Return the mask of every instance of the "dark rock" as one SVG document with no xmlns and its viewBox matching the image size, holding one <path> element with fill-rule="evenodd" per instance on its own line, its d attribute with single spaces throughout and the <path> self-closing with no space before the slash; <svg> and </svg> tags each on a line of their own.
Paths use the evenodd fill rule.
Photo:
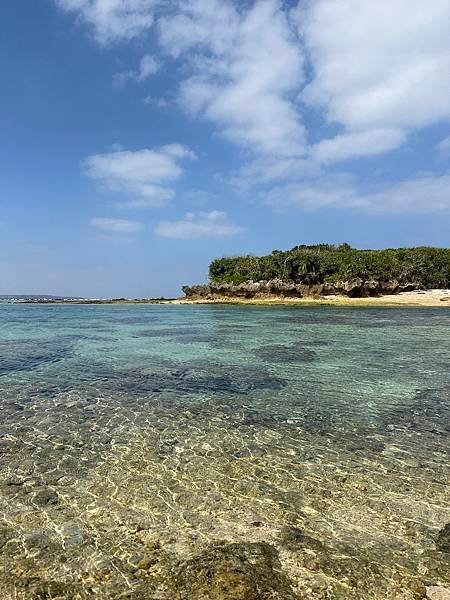
<svg viewBox="0 0 450 600">
<path fill-rule="evenodd" d="M 310 350 L 296 344 L 290 345 L 285 345 L 279 344 L 277 345 L 269 345 L 258 349 L 255 353 L 258 357 L 267 362 L 290 363 L 313 362 L 317 354 L 312 350 Z"/>
<path fill-rule="evenodd" d="M 450 523 L 447 523 L 438 533 L 436 540 L 436 547 L 439 551 L 443 552 L 450 553 Z"/>
<path fill-rule="evenodd" d="M 40 507 L 44 507 L 49 505 L 53 505 L 57 504 L 59 500 L 57 493 L 47 489 L 43 489 L 36 492 L 33 497 L 33 503 Z"/>
<path fill-rule="evenodd" d="M 295 527 L 286 527 L 282 529 L 280 539 L 281 545 L 291 551 L 298 551 L 306 548 L 319 554 L 325 551 L 325 545 L 319 540 L 309 535 L 304 531 Z"/>
<path fill-rule="evenodd" d="M 266 543 L 237 543 L 233 544 L 220 544 L 209 548 L 202 554 L 184 562 L 175 577 L 175 599 L 180 600 L 293 600 L 299 597 L 293 592 L 290 580 L 282 571 L 277 552 L 274 547 Z"/>
<path fill-rule="evenodd" d="M 84 600 L 92 596 L 93 591 L 87 586 L 75 583 L 55 581 L 47 581 L 39 584 L 33 591 L 33 600 L 71 600 L 76 598 L 82 600 Z"/>
<path fill-rule="evenodd" d="M 72 347 L 67 339 L 57 338 L 54 340 L 40 340 L 28 339 L 0 341 L 0 376 L 16 371 L 30 371 L 46 363 L 59 362 L 72 353 Z"/>
</svg>

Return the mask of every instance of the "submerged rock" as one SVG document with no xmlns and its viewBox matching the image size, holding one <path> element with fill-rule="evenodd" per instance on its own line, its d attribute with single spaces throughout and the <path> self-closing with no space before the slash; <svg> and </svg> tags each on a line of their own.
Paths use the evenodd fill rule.
<svg viewBox="0 0 450 600">
<path fill-rule="evenodd" d="M 426 598 L 430 600 L 450 600 L 450 590 L 441 586 L 428 586 L 427 589 L 427 593 Z"/>
<path fill-rule="evenodd" d="M 58 504 L 59 499 L 57 493 L 49 489 L 42 489 L 37 491 L 34 495 L 33 499 L 33 503 L 37 506 L 41 507 L 45 507 L 45 506 Z"/>
<path fill-rule="evenodd" d="M 439 532 L 437 536 L 436 543 L 436 548 L 442 552 L 450 553 L 450 523 L 447 523 Z"/>
<path fill-rule="evenodd" d="M 256 356 L 267 362 L 288 363 L 302 363 L 314 361 L 317 355 L 313 350 L 308 349 L 296 344 L 288 345 L 277 344 L 275 345 L 268 345 L 258 349 L 255 352 Z"/>
<path fill-rule="evenodd" d="M 72 353 L 72 347 L 70 343 L 67 339 L 59 338 L 52 340 L 25 339 L 0 341 L 0 376 L 4 375 L 17 371 L 30 371 L 37 368 L 43 364 L 48 363 L 59 362 Z"/>
<path fill-rule="evenodd" d="M 267 543 L 235 543 L 233 544 L 220 544 L 209 548 L 204 553 L 189 560 L 182 564 L 176 576 L 175 581 L 176 593 L 174 597 L 178 600 L 294 600 L 299 597 L 293 592 L 291 580 L 282 572 L 277 550 Z"/>
</svg>

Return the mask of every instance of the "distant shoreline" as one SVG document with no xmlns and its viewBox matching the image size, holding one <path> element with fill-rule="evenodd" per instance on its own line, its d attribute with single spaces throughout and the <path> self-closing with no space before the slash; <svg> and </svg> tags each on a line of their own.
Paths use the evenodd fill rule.
<svg viewBox="0 0 450 600">
<path fill-rule="evenodd" d="M 147 305 L 153 304 L 176 305 L 202 305 L 217 304 L 228 305 L 287 306 L 323 306 L 364 307 L 391 306 L 445 307 L 450 308 L 450 290 L 427 290 L 423 291 L 404 292 L 397 294 L 355 298 L 344 296 L 333 295 L 317 297 L 309 297 L 295 298 L 272 296 L 250 298 L 236 297 L 224 297 L 192 299 L 181 298 L 171 299 L 109 299 L 99 300 L 95 299 L 73 300 L 41 300 L 23 301 L 19 304 L 34 305 Z"/>
</svg>

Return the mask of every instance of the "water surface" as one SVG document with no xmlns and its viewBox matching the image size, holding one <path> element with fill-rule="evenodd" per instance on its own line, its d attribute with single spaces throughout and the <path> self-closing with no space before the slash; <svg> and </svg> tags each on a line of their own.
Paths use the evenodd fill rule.
<svg viewBox="0 0 450 600">
<path fill-rule="evenodd" d="M 441 530 L 450 519 L 448 484 L 450 309 L 194 306 L 50 306 L 0 305 L 0 555 L 0 595 L 1 599 L 80 598 L 182 599 L 225 598 L 421 599 L 426 585 L 449 584 L 449 553 Z"/>
</svg>

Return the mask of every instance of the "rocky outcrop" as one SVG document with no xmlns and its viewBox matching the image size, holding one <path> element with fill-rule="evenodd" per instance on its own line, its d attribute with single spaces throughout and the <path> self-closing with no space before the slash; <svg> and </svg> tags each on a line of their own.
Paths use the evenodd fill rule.
<svg viewBox="0 0 450 600">
<path fill-rule="evenodd" d="M 403 285 L 395 280 L 384 281 L 370 280 L 364 280 L 357 278 L 352 280 L 318 284 L 312 285 L 298 284 L 277 279 L 266 281 L 255 282 L 251 281 L 239 284 L 230 284 L 226 283 L 218 284 L 211 283 L 205 285 L 183 286 L 183 291 L 188 299 L 248 298 L 280 297 L 287 298 L 317 297 L 331 295 L 339 295 L 351 297 L 370 297 L 388 294 L 394 294 L 405 291 L 413 291 L 420 288 L 419 284 L 413 283 Z"/>
<path fill-rule="evenodd" d="M 264 543 L 250 543 L 218 544 L 207 549 L 204 553 L 185 562 L 181 567 L 175 577 L 175 586 L 176 592 L 174 596 L 177 600 L 293 600 L 299 597 L 294 593 L 291 582 L 286 574 L 282 570 L 277 551 L 272 545 Z"/>
</svg>

